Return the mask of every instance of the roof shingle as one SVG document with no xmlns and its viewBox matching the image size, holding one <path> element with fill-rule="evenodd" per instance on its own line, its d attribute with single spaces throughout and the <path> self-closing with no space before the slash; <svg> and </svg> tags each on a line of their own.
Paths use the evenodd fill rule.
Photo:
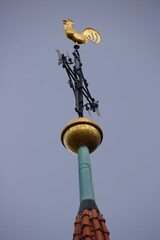
<svg viewBox="0 0 160 240">
<path fill-rule="evenodd" d="M 81 212 L 77 214 L 75 222 L 75 226 L 73 236 L 73 240 L 110 240 L 109 235 L 110 233 L 106 226 L 105 221 L 105 220 L 102 214 L 95 209 L 91 209 L 91 210 L 86 209 Z"/>
</svg>

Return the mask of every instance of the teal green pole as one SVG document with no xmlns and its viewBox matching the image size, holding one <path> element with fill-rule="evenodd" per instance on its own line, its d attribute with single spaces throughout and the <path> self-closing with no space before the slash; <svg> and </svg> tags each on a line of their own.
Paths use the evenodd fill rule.
<svg viewBox="0 0 160 240">
<path fill-rule="evenodd" d="M 95 200 L 93 184 L 92 180 L 92 176 L 90 160 L 89 151 L 88 147 L 84 146 L 82 146 L 78 148 L 78 159 L 79 175 L 79 179 L 80 197 L 80 202 L 83 202 L 81 201 L 89 199 L 91 200 Z"/>
</svg>

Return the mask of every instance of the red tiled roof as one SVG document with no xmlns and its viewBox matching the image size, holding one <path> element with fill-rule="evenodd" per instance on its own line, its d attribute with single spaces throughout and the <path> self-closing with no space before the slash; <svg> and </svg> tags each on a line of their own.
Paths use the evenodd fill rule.
<svg viewBox="0 0 160 240">
<path fill-rule="evenodd" d="M 86 209 L 84 210 L 76 216 L 75 225 L 73 236 L 73 240 L 110 240 L 109 235 L 109 231 L 106 226 L 105 221 L 102 214 L 96 210 L 95 209 L 91 209 L 91 210 Z"/>
</svg>

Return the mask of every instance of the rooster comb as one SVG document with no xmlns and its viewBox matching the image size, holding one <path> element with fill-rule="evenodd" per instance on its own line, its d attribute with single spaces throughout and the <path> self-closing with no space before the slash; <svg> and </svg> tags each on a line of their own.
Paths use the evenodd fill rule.
<svg viewBox="0 0 160 240">
<path fill-rule="evenodd" d="M 70 22 L 74 24 L 74 21 L 70 19 L 66 19 L 68 20 L 63 20 L 63 23 L 66 24 L 68 22 Z"/>
</svg>

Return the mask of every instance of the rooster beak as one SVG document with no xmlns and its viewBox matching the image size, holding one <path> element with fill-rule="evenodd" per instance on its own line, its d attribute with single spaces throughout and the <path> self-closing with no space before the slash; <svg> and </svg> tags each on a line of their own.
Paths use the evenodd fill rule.
<svg viewBox="0 0 160 240">
<path fill-rule="evenodd" d="M 66 20 L 63 20 L 64 25 L 66 22 Z"/>
</svg>

